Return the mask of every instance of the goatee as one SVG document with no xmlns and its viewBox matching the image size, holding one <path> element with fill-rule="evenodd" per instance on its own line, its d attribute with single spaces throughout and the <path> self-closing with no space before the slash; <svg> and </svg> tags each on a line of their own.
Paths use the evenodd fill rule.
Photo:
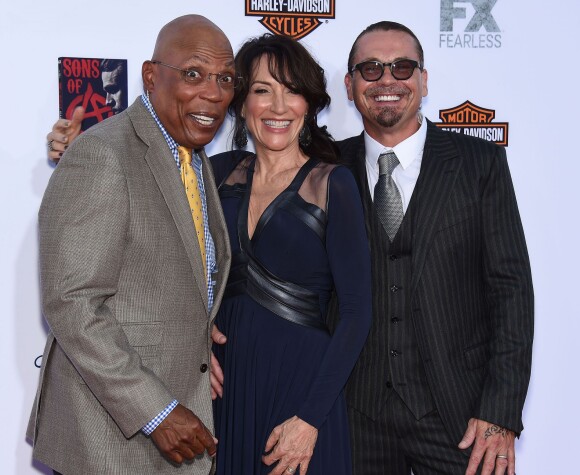
<svg viewBox="0 0 580 475">
<path fill-rule="evenodd" d="M 402 118 L 402 114 L 395 111 L 387 107 L 381 110 L 376 116 L 376 120 L 379 125 L 386 128 L 390 128 L 394 126 L 399 123 Z"/>
<path fill-rule="evenodd" d="M 375 117 L 377 123 L 383 127 L 389 128 L 394 126 L 401 120 L 403 116 L 402 112 L 397 111 L 397 106 L 386 103 L 377 113 Z M 380 86 L 371 87 L 365 92 L 365 96 L 371 101 L 373 101 L 375 96 L 384 95 L 394 95 L 404 97 L 409 94 L 409 89 L 400 84 L 396 84 L 388 87 Z"/>
</svg>

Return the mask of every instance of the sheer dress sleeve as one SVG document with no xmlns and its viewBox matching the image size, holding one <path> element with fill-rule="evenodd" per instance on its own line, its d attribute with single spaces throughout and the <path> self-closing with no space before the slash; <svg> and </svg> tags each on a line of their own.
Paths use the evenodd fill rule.
<svg viewBox="0 0 580 475">
<path fill-rule="evenodd" d="M 354 178 L 347 168 L 340 166 L 335 168 L 329 173 L 328 182 L 326 249 L 339 305 L 339 320 L 315 380 L 306 399 L 296 415 L 318 429 L 322 425 L 345 384 L 366 340 L 371 324 L 371 281 L 370 252 L 365 227 L 362 204 Z"/>
</svg>

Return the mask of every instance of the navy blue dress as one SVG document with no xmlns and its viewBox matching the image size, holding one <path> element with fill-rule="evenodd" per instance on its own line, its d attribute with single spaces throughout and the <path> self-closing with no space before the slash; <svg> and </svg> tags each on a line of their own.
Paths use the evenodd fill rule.
<svg viewBox="0 0 580 475">
<path fill-rule="evenodd" d="M 346 168 L 319 164 L 312 158 L 303 166 L 290 186 L 275 199 L 264 212 L 251 239 L 248 235 L 247 220 L 248 203 L 255 160 L 251 156 L 237 166 L 239 180 L 228 179 L 219 189 L 232 249 L 233 261 L 227 290 L 216 319 L 216 325 L 228 338 L 226 345 L 214 345 L 214 352 L 224 371 L 223 397 L 215 402 L 215 429 L 218 440 L 217 475 L 268 474 L 273 469 L 261 463 L 266 441 L 274 427 L 295 415 L 317 428 L 318 438 L 308 470 L 309 475 L 351 475 L 351 461 L 348 423 L 343 388 L 368 334 L 371 319 L 370 258 L 360 198 L 353 176 Z M 337 291 L 340 309 L 340 322 L 332 336 L 326 328 L 324 318 L 332 291 Z M 218 184 L 224 181 L 222 170 L 233 169 L 226 164 L 236 160 L 236 153 L 230 152 L 212 158 Z M 303 198 L 302 187 L 318 192 L 321 175 L 324 183 L 324 210 Z"/>
</svg>

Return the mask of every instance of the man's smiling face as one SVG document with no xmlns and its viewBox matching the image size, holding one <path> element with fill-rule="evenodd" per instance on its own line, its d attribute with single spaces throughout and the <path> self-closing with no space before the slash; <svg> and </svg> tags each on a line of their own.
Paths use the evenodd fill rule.
<svg viewBox="0 0 580 475">
<path fill-rule="evenodd" d="M 365 129 L 375 140 L 382 142 L 381 138 L 386 134 L 392 137 L 397 137 L 397 143 L 412 135 L 419 127 L 417 116 L 421 105 L 422 97 L 427 96 L 427 71 L 416 68 L 410 78 L 403 80 L 398 80 L 393 77 L 390 71 L 386 68 L 383 75 L 378 81 L 370 82 L 363 79 L 359 70 L 345 76 L 345 82 L 349 99 L 353 100 L 362 117 Z M 420 62 L 415 41 L 411 36 L 404 32 L 394 30 L 386 31 L 379 30 L 365 34 L 358 40 L 353 61 L 353 65 L 366 61 L 378 61 L 382 63 L 389 63 L 401 59 L 410 59 Z"/>
</svg>

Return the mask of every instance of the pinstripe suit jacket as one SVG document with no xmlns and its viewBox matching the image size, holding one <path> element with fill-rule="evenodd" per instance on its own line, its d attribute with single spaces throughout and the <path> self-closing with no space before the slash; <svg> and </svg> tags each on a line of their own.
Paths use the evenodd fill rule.
<svg viewBox="0 0 580 475">
<path fill-rule="evenodd" d="M 530 376 L 533 329 L 533 293 L 530 268 L 524 236 L 504 149 L 490 142 L 442 131 L 429 122 L 420 175 L 413 196 L 415 209 L 413 222 L 410 315 L 433 399 L 450 435 L 459 442 L 466 428 L 468 419 L 474 417 L 498 424 L 519 433 L 523 429 L 521 416 Z M 388 320 L 387 315 L 386 267 L 389 261 L 386 233 L 370 233 L 372 221 L 377 219 L 366 178 L 364 140 L 362 135 L 339 142 L 343 159 L 355 175 L 363 200 L 372 258 L 373 324 L 370 335 L 347 386 L 347 398 L 350 405 L 372 418 L 377 418 L 386 401 L 389 349 L 387 345 Z"/>
<path fill-rule="evenodd" d="M 211 431 L 213 427 L 209 372 L 201 366 L 210 362 L 210 327 L 222 296 L 230 262 L 230 246 L 209 160 L 202 156 L 210 227 L 215 242 L 218 268 L 215 305 L 209 313 L 203 266 L 191 214 L 175 162 L 159 129 L 139 98 L 128 110 L 91 128 L 70 146 L 51 178 L 39 212 L 40 262 L 43 312 L 51 328 L 44 353 L 39 387 L 27 434 L 34 442 L 34 458 L 65 474 L 109 474 L 186 473 L 204 475 L 210 473 L 212 462 L 208 455 L 178 468 L 167 462 L 140 429 L 175 398 L 194 412 Z"/>
</svg>

